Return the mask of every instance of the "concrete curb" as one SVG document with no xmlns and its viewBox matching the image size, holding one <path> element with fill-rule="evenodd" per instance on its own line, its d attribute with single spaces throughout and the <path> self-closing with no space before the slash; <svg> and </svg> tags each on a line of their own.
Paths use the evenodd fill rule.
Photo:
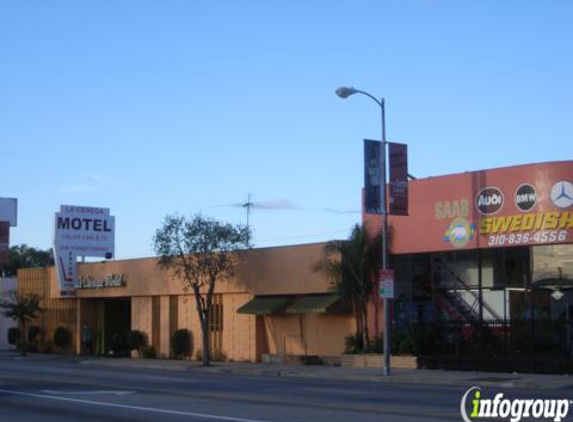
<svg viewBox="0 0 573 422">
<path fill-rule="evenodd" d="M 355 370 L 339 367 L 279 365 L 243 364 L 217 364 L 208 368 L 201 367 L 199 363 L 191 363 L 187 361 L 164 361 L 170 363 L 164 363 L 160 360 L 118 359 L 91 359 L 82 361 L 81 364 L 148 369 L 183 371 L 195 370 L 215 373 L 248 376 L 261 376 L 359 381 L 368 381 L 384 383 L 412 384 L 442 386 L 471 386 L 478 385 L 484 387 L 537 389 L 559 389 L 573 386 L 573 377 L 566 375 L 523 374 L 464 372 L 433 370 L 399 370 L 389 377 L 382 376 L 381 370 L 375 369 L 365 369 Z"/>
<path fill-rule="evenodd" d="M 476 372 L 412 369 L 395 369 L 390 377 L 384 377 L 380 368 L 351 368 L 327 366 L 308 366 L 281 364 L 223 363 L 218 362 L 207 368 L 202 367 L 198 361 L 187 361 L 152 359 L 110 358 L 100 357 L 89 358 L 78 356 L 51 354 L 30 354 L 23 356 L 15 352 L 0 352 L 0 359 L 36 362 L 74 362 L 80 364 L 108 367 L 171 371 L 197 371 L 244 376 L 252 376 L 319 379 L 346 381 L 368 381 L 372 382 L 440 386 L 471 386 L 478 385 L 484 387 L 538 389 L 554 389 L 573 388 L 573 377 L 569 375 L 549 374 L 531 374 Z"/>
</svg>

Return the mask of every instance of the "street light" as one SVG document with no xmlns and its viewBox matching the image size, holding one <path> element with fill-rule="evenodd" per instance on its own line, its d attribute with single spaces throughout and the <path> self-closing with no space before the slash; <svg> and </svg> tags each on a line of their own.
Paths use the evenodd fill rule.
<svg viewBox="0 0 573 422">
<path fill-rule="evenodd" d="M 388 261 L 387 216 L 386 177 L 386 141 L 385 118 L 385 102 L 384 98 L 378 99 L 372 95 L 364 91 L 359 90 L 352 87 L 339 87 L 335 92 L 340 98 L 345 99 L 355 94 L 361 94 L 367 96 L 379 105 L 381 110 L 382 147 L 381 174 L 382 178 L 380 191 L 381 201 L 383 230 L 382 237 L 382 270 L 385 271 L 388 269 Z M 391 328 L 390 301 L 387 297 L 383 299 L 384 307 L 384 375 L 390 375 L 390 356 Z"/>
</svg>

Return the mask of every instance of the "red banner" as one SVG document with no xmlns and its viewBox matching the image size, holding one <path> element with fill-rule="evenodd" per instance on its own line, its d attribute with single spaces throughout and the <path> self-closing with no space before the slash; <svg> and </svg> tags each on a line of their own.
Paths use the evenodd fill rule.
<svg viewBox="0 0 573 422">
<path fill-rule="evenodd" d="M 389 192 L 389 213 L 392 215 L 408 215 L 408 173 L 407 144 L 389 143 L 389 165 L 390 169 Z"/>
</svg>

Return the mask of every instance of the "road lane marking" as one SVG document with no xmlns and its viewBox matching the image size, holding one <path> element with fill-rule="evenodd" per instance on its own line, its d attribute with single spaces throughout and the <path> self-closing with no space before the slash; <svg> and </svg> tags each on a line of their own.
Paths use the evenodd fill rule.
<svg viewBox="0 0 573 422">
<path fill-rule="evenodd" d="M 30 393 L 17 391 L 0 389 L 0 393 L 37 398 L 41 398 L 51 400 L 61 401 L 85 404 L 97 406 L 132 410 L 136 410 L 155 413 L 196 417 L 207 419 L 238 422 L 272 422 L 267 420 L 260 420 L 244 418 L 223 416 L 208 414 L 155 408 L 129 405 L 113 403 L 101 402 L 89 400 L 72 398 Z"/>
<path fill-rule="evenodd" d="M 358 395 L 371 396 L 375 395 L 374 393 L 354 390 L 341 390 L 337 389 L 319 388 L 303 388 L 303 390 L 311 391 L 316 392 L 321 392 L 330 393 L 341 394 L 345 395 L 350 394 Z"/>
<path fill-rule="evenodd" d="M 49 390 L 40 390 L 40 393 L 52 395 L 111 395 L 115 395 L 119 396 L 135 394 L 135 391 L 128 391 L 106 390 L 97 390 L 79 391 Z"/>
<path fill-rule="evenodd" d="M 200 381 L 196 379 L 175 378 L 160 376 L 144 376 L 143 379 L 155 381 L 166 381 L 176 383 L 196 383 Z"/>
</svg>

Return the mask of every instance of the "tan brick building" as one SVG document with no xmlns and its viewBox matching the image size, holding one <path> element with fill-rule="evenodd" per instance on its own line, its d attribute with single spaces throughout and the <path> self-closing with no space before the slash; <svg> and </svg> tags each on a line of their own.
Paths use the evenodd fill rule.
<svg viewBox="0 0 573 422">
<path fill-rule="evenodd" d="M 331 291 L 331 286 L 323 275 L 312 270 L 312 265 L 319 259 L 324 243 L 307 245 L 252 249 L 242 256 L 237 273 L 231 281 L 217 284 L 210 326 L 212 354 L 236 361 L 260 361 L 262 355 L 274 355 L 280 359 L 286 356 L 338 356 L 343 352 L 345 336 L 355 331 L 355 323 L 351 314 Z M 24 269 L 19 272 L 20 292 L 39 292 L 43 297 L 42 305 L 45 310 L 38 321 L 45 339 L 50 339 L 56 326 L 65 326 L 73 335 L 73 351 L 82 354 L 81 327 L 88 326 L 94 335 L 93 352 L 103 354 L 109 352 L 112 338 L 117 335 L 124 335 L 131 329 L 143 330 L 160 358 L 170 357 L 170 338 L 174 330 L 183 328 L 191 331 L 194 351 L 201 350 L 201 333 L 193 295 L 184 291 L 183 284 L 158 267 L 154 258 L 79 264 L 78 272 L 81 285 L 75 298 L 59 298 L 55 269 Z"/>
</svg>

